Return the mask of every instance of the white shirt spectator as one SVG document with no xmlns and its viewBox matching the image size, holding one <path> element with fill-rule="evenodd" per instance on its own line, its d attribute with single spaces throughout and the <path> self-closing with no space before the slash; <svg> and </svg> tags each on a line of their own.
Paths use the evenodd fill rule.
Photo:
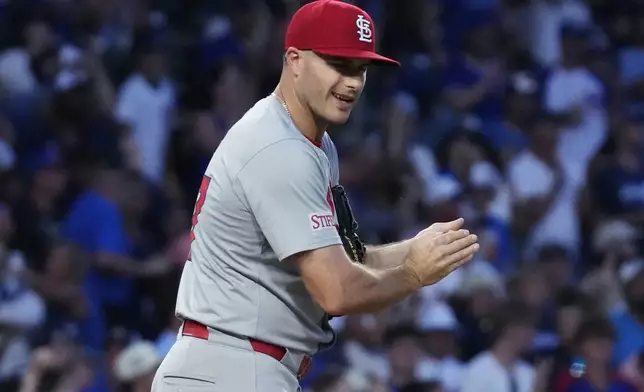
<svg viewBox="0 0 644 392">
<path fill-rule="evenodd" d="M 31 69 L 31 60 L 30 56 L 24 48 L 13 48 L 5 51 L 0 55 L 0 84 L 4 90 L 11 94 L 29 93 L 35 91 L 38 85 L 37 80 Z"/>
<path fill-rule="evenodd" d="M 24 259 L 20 252 L 15 251 L 9 254 L 0 284 L 0 325 L 8 328 L 13 332 L 4 332 L 0 328 L 0 336 L 6 345 L 0 357 L 0 380 L 22 375 L 29 363 L 30 348 L 25 332 L 37 326 L 44 320 L 46 309 L 43 300 L 35 293 L 23 285 L 18 276 L 24 267 Z"/>
<path fill-rule="evenodd" d="M 344 346 L 344 354 L 351 369 L 375 376 L 376 377 L 385 379 L 389 377 L 390 372 L 389 363 L 386 353 L 378 351 L 365 349 L 365 347 L 354 341 L 347 341 Z"/>
<path fill-rule="evenodd" d="M 439 381 L 444 388 L 446 392 L 459 392 L 464 367 L 463 363 L 451 356 L 440 359 L 425 355 L 419 362 L 416 369 L 416 377 L 422 381 L 428 381 L 435 380 Z M 450 306 L 441 301 L 435 301 L 421 310 L 418 324 L 421 332 L 441 331 L 450 332 L 454 334 L 458 332 L 459 325 L 454 313 Z"/>
<path fill-rule="evenodd" d="M 576 126 L 563 129 L 558 144 L 558 157 L 564 172 L 564 186 L 548 212 L 534 228 L 528 239 L 528 252 L 532 251 L 538 246 L 548 242 L 561 244 L 576 252 L 580 241 L 580 232 L 578 216 L 576 208 L 579 190 L 584 185 L 588 163 L 604 143 L 607 131 L 605 111 L 602 104 L 604 91 L 599 81 L 585 68 L 569 70 L 560 68 L 552 72 L 545 85 L 545 104 L 548 110 L 559 113 L 578 108 L 582 116 L 580 123 Z M 554 185 L 555 179 L 552 169 L 527 149 L 508 164 L 508 174 L 514 200 L 523 200 L 547 195 Z"/>
<path fill-rule="evenodd" d="M 166 151 L 169 138 L 171 117 L 175 102 L 175 90 L 170 80 L 162 80 L 157 87 L 150 84 L 142 75 L 137 73 L 127 79 L 120 90 L 117 100 L 116 111 L 117 117 L 131 128 L 134 142 L 141 158 L 141 171 L 149 179 L 156 182 L 161 181 L 164 176 Z"/>
<path fill-rule="evenodd" d="M 463 187 L 459 181 L 452 175 L 438 175 L 433 178 L 431 185 L 424 195 L 424 199 L 428 204 L 433 205 L 442 203 L 455 198 L 463 191 Z"/>
<path fill-rule="evenodd" d="M 581 25 L 587 25 L 591 23 L 591 15 L 590 10 L 584 1 L 576 0 L 536 0 L 532 2 L 532 12 L 531 45 L 532 53 L 536 60 L 544 66 L 549 67 L 553 66 L 559 63 L 560 55 L 560 33 L 562 25 L 566 23 L 573 23 Z"/>
<path fill-rule="evenodd" d="M 460 392 L 479 392 L 482 390 L 498 392 L 512 392 L 512 381 L 513 379 L 516 387 L 515 392 L 532 392 L 533 390 L 535 375 L 534 369 L 527 363 L 522 361 L 517 361 L 511 370 L 506 368 L 500 364 L 491 352 L 486 351 L 473 358 L 466 368 L 464 373 Z"/>
<path fill-rule="evenodd" d="M 420 361 L 416 370 L 416 377 L 422 381 L 439 381 L 446 392 L 459 392 L 466 366 L 461 362 L 455 358 L 452 357 L 440 360 L 429 357 L 423 357 Z"/>
<path fill-rule="evenodd" d="M 559 194 L 543 217 L 534 227 L 528 236 L 526 249 L 528 253 L 535 251 L 538 246 L 548 243 L 557 243 L 567 247 L 572 251 L 576 251 L 580 242 L 580 228 L 576 209 L 577 191 L 578 187 L 568 168 L 563 165 L 564 175 L 564 184 Z M 549 166 L 530 151 L 526 150 L 513 159 L 508 166 L 508 174 L 514 200 L 523 201 L 531 198 L 546 196 L 555 184 L 555 175 Z"/>
<path fill-rule="evenodd" d="M 13 149 L 11 145 L 5 141 L 0 138 L 0 171 L 6 170 L 10 170 L 14 165 L 16 157 Z"/>
<path fill-rule="evenodd" d="M 438 170 L 434 155 L 432 151 L 424 146 L 420 145 L 413 145 L 409 151 L 409 159 L 414 168 L 417 175 L 422 180 L 423 188 L 423 196 L 426 200 L 430 200 L 432 198 L 433 190 L 433 184 L 438 175 Z"/>
<path fill-rule="evenodd" d="M 544 105 L 550 111 L 557 113 L 565 112 L 577 108 L 581 109 L 582 119 L 578 125 L 562 130 L 559 143 L 560 156 L 563 163 L 568 163 L 569 169 L 575 170 L 574 177 L 585 178 L 587 166 L 589 161 L 603 145 L 607 132 L 607 118 L 603 103 L 604 95 L 604 88 L 601 83 L 590 71 L 583 67 L 568 69 L 559 68 L 554 70 L 546 80 L 545 85 Z"/>
<path fill-rule="evenodd" d="M 484 161 L 479 161 L 470 167 L 470 175 L 469 180 L 471 185 L 477 187 L 494 189 L 496 193 L 493 199 L 488 207 L 487 212 L 490 216 L 505 222 L 509 221 L 511 217 L 511 200 L 509 191 L 501 175 L 495 167 L 490 162 Z"/>
<path fill-rule="evenodd" d="M 38 87 L 38 81 L 31 67 L 31 57 L 25 48 L 11 48 L 0 54 L 0 86 L 9 93 L 14 94 L 33 93 Z M 79 70 L 83 56 L 82 50 L 75 46 L 66 44 L 61 47 L 58 53 L 59 66 L 61 71 Z"/>
</svg>

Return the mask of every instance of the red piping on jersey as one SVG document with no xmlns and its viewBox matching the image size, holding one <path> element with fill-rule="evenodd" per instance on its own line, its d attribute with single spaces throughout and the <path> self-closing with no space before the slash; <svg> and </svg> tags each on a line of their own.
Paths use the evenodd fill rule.
<svg viewBox="0 0 644 392">
<path fill-rule="evenodd" d="M 305 135 L 304 135 L 306 138 L 308 140 L 317 147 L 320 148 L 321 148 L 322 144 L 322 142 L 311 138 Z"/>
</svg>

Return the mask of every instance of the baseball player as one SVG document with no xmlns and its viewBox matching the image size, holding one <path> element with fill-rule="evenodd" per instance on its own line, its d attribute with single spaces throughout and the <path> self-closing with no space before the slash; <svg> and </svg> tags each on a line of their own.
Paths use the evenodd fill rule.
<svg viewBox="0 0 644 392">
<path fill-rule="evenodd" d="M 357 225 L 339 180 L 337 152 L 325 131 L 328 125 L 345 123 L 364 86 L 368 65 L 398 65 L 397 61 L 375 54 L 375 27 L 369 15 L 359 8 L 337 0 L 318 0 L 297 10 L 286 31 L 283 73 L 274 93 L 256 103 L 228 132 L 207 167 L 194 209 L 191 250 L 181 278 L 175 314 L 183 320 L 178 339 L 157 371 L 152 392 L 224 391 L 229 392 L 299 392 L 299 380 L 304 376 L 314 354 L 334 344 L 335 334 L 328 322 L 329 316 L 378 311 L 400 300 L 424 286 L 431 285 L 470 259 L 478 249 L 477 237 L 461 229 L 462 221 L 435 224 L 408 241 L 379 247 L 364 246 L 356 234 Z"/>
</svg>

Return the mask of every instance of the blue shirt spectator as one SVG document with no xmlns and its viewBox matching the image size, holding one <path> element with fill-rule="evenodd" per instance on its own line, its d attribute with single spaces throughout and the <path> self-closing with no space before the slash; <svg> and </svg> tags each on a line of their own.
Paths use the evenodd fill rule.
<svg viewBox="0 0 644 392">
<path fill-rule="evenodd" d="M 634 318 L 631 314 L 626 311 L 622 311 L 613 315 L 611 319 L 615 328 L 617 338 L 613 353 L 613 365 L 618 366 L 628 359 L 631 355 L 644 349 L 644 326 Z"/>
<path fill-rule="evenodd" d="M 625 86 L 629 96 L 628 108 L 629 114 L 636 116 L 641 119 L 644 115 L 644 101 L 641 93 L 642 89 L 641 84 L 644 79 L 644 46 L 642 40 L 644 29 L 642 26 L 641 15 L 638 20 L 634 21 L 633 27 L 635 31 L 633 32 L 634 39 L 631 45 L 621 48 L 618 53 L 618 64 L 621 81 Z"/>
<path fill-rule="evenodd" d="M 593 386 L 587 379 L 583 378 L 578 378 L 570 387 L 566 389 L 566 392 L 596 392 L 599 390 Z M 602 389 L 602 392 L 637 392 L 634 388 L 628 384 L 622 381 L 616 380 L 612 380 L 608 386 L 604 389 Z"/>
<path fill-rule="evenodd" d="M 102 252 L 126 256 L 130 253 L 130 247 L 120 211 L 114 203 L 95 191 L 88 191 L 77 198 L 63 224 L 63 235 L 69 240 L 77 245 L 90 254 L 95 255 Z M 117 306 L 126 304 L 133 290 L 133 281 L 127 277 L 108 276 L 93 267 L 89 272 L 85 282 L 85 287 L 90 298 L 108 304 Z"/>
<path fill-rule="evenodd" d="M 513 125 L 506 122 L 496 122 L 483 127 L 481 131 L 495 148 L 500 151 L 507 151 L 518 152 L 527 147 L 528 141 L 525 133 L 520 129 L 518 129 Z"/>
<path fill-rule="evenodd" d="M 615 127 L 613 148 L 612 152 L 602 163 L 593 179 L 592 190 L 600 210 L 604 213 L 612 216 L 636 213 L 644 210 L 644 178 L 643 157 L 641 152 L 642 140 L 642 127 L 639 122 L 631 120 L 622 123 Z"/>
<path fill-rule="evenodd" d="M 83 392 L 111 392 L 111 388 L 109 387 L 108 382 L 107 372 L 103 370 L 96 370 L 94 374 L 94 379 L 90 385 L 83 389 Z"/>
<path fill-rule="evenodd" d="M 485 79 L 485 75 L 483 71 L 463 56 L 458 56 L 453 61 L 445 73 L 444 90 L 459 89 L 468 89 L 474 87 Z M 471 107 L 471 112 L 484 119 L 496 119 L 500 118 L 503 110 L 503 92 L 501 88 L 499 91 L 489 91 L 485 97 Z"/>
</svg>

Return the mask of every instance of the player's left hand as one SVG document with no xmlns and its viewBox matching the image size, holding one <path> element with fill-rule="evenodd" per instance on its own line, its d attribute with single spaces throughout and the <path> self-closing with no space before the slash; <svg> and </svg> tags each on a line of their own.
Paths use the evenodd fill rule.
<svg viewBox="0 0 644 392">
<path fill-rule="evenodd" d="M 431 233 L 437 236 L 438 235 L 451 231 L 456 231 L 461 229 L 464 223 L 464 218 L 459 218 L 453 221 L 445 222 L 438 222 L 434 223 L 427 228 L 420 232 L 417 236 L 427 233 Z"/>
<path fill-rule="evenodd" d="M 450 231 L 455 231 L 461 229 L 464 223 L 464 218 L 459 218 L 449 222 L 438 222 L 434 223 L 430 226 L 419 233 L 417 236 L 424 234 L 429 232 L 437 234 L 441 234 Z"/>
</svg>

